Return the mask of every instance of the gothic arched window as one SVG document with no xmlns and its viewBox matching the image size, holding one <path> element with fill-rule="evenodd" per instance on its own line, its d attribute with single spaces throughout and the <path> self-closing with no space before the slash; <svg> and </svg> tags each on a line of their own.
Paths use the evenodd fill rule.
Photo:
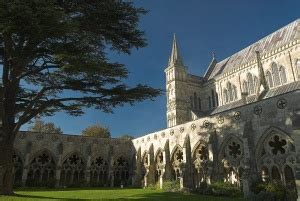
<svg viewBox="0 0 300 201">
<path fill-rule="evenodd" d="M 270 71 L 267 71 L 266 76 L 267 81 L 270 88 L 274 87 L 273 86 L 273 79 L 271 74 Z"/>
<path fill-rule="evenodd" d="M 96 158 L 91 162 L 91 173 L 90 171 L 91 181 L 92 185 L 102 186 L 106 184 L 107 182 L 108 168 L 108 164 L 106 160 L 105 160 L 100 156 Z"/>
<path fill-rule="evenodd" d="M 65 184 L 79 185 L 84 181 L 85 177 L 85 163 L 82 157 L 81 158 L 77 153 L 71 155 L 66 159 L 65 159 L 62 165 L 62 169 L 60 179 L 60 184 L 66 185 Z"/>
<path fill-rule="evenodd" d="M 55 179 L 55 174 L 56 166 L 54 160 L 50 154 L 48 152 L 44 151 L 35 157 L 31 162 L 29 168 L 28 175 L 27 184 L 32 186 L 41 185 L 46 185 L 48 182 L 48 185 L 51 181 L 53 186 L 54 185 Z"/>
<path fill-rule="evenodd" d="M 126 185 L 128 184 L 129 180 L 129 165 L 127 160 L 122 156 L 120 156 L 116 161 L 115 160 L 113 165 L 114 167 L 114 185 L 116 186 L 120 186 L 121 184 Z"/>
<path fill-rule="evenodd" d="M 248 85 L 246 81 L 243 81 L 243 89 L 244 93 L 248 93 L 249 95 L 249 92 Z"/>
<path fill-rule="evenodd" d="M 249 94 L 253 94 L 254 92 L 254 84 L 253 77 L 251 73 L 248 73 L 247 76 L 247 80 L 248 84 Z"/>
<path fill-rule="evenodd" d="M 258 80 L 257 76 L 254 76 L 253 80 L 254 88 L 254 94 L 257 90 L 258 86 Z"/>
<path fill-rule="evenodd" d="M 282 65 L 279 70 L 280 79 L 282 84 L 285 84 L 287 81 L 286 72 L 284 67 Z"/>
<path fill-rule="evenodd" d="M 273 79 L 274 82 L 274 86 L 277 86 L 281 84 L 279 76 L 279 71 L 278 67 L 276 63 L 273 63 L 271 67 L 272 71 Z"/>
<path fill-rule="evenodd" d="M 224 101 L 226 104 L 229 100 L 228 97 L 228 93 L 227 89 L 225 89 L 223 91 Z"/>
<path fill-rule="evenodd" d="M 296 62 L 296 67 L 298 74 L 298 79 L 300 79 L 300 60 L 299 58 Z"/>
</svg>

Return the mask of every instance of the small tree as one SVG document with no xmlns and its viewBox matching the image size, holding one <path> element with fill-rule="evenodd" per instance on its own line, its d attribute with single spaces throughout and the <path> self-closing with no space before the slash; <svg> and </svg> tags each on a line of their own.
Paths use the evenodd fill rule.
<svg viewBox="0 0 300 201">
<path fill-rule="evenodd" d="M 108 128 L 109 127 L 104 127 L 99 124 L 95 124 L 97 125 L 93 125 L 88 127 L 82 131 L 82 135 L 84 136 L 88 136 L 104 138 L 110 138 L 111 136 L 110 132 Z"/>
<path fill-rule="evenodd" d="M 60 127 L 56 127 L 54 123 L 50 122 L 46 123 L 43 121 L 39 119 L 35 119 L 34 125 L 29 128 L 29 131 L 33 132 L 46 133 L 61 134 L 63 133 Z"/>
</svg>

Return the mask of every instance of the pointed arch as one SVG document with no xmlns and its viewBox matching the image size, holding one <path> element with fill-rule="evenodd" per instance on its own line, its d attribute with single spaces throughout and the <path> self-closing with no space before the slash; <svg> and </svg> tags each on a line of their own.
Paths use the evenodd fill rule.
<svg viewBox="0 0 300 201">
<path fill-rule="evenodd" d="M 41 150 L 40 150 L 34 154 L 32 156 L 29 161 L 30 161 L 28 169 L 27 184 L 28 186 L 32 186 L 49 185 L 54 186 L 55 184 L 56 160 L 55 162 L 54 155 L 51 151 L 45 148 Z"/>
<path fill-rule="evenodd" d="M 182 152 L 183 148 L 178 144 L 176 144 L 172 150 L 171 155 L 170 153 L 171 159 L 172 160 L 174 155 L 177 150 L 181 150 Z"/>
<path fill-rule="evenodd" d="M 83 183 L 85 179 L 85 174 L 87 161 L 86 160 L 82 155 L 76 151 L 68 153 L 63 159 L 62 162 L 62 167 L 60 179 L 60 184 L 65 185 L 79 185 Z"/>
<path fill-rule="evenodd" d="M 31 155 L 31 158 L 30 156 L 29 160 L 31 163 L 33 159 L 37 157 L 37 156 L 42 154 L 45 153 L 51 156 L 53 159 L 56 165 L 57 161 L 57 158 L 56 158 L 54 153 L 48 149 L 46 148 L 44 148 Z"/>
<path fill-rule="evenodd" d="M 279 70 L 277 65 L 274 61 L 271 66 L 273 78 L 274 87 L 275 86 L 281 85 L 279 74 Z"/>
<path fill-rule="evenodd" d="M 249 94 L 253 94 L 254 92 L 254 82 L 253 77 L 251 73 L 248 73 L 247 75 L 247 79 L 249 91 Z"/>
<path fill-rule="evenodd" d="M 300 78 L 300 59 L 297 59 L 296 63 L 295 63 L 297 71 L 298 77 L 298 81 Z"/>
<path fill-rule="evenodd" d="M 155 153 L 154 155 L 155 163 L 157 159 L 157 158 L 160 153 L 163 153 L 163 149 L 162 148 L 158 148 Z"/>
<path fill-rule="evenodd" d="M 279 73 L 281 84 L 286 84 L 287 82 L 286 72 L 285 68 L 286 67 L 280 66 L 279 71 Z"/>
<path fill-rule="evenodd" d="M 267 70 L 266 74 L 266 78 L 270 89 L 271 88 L 274 86 L 273 81 L 272 75 L 269 70 L 268 72 Z"/>
<path fill-rule="evenodd" d="M 108 162 L 104 157 L 99 154 L 92 158 L 90 168 L 90 184 L 93 186 L 103 186 L 107 184 L 108 182 L 108 178 L 107 176 L 109 172 L 109 166 Z"/>
<path fill-rule="evenodd" d="M 260 155 L 262 151 L 262 147 L 264 143 L 270 136 L 271 135 L 275 132 L 276 133 L 280 134 L 284 136 L 286 136 L 286 138 L 287 138 L 289 142 L 293 144 L 294 142 L 294 141 L 289 135 L 289 134 L 277 127 L 272 126 L 268 128 L 267 128 L 260 137 L 256 144 L 256 148 L 257 147 L 255 152 L 255 156 L 258 157 L 259 153 Z"/>
<path fill-rule="evenodd" d="M 242 85 L 243 87 L 243 91 L 244 93 L 248 93 L 249 95 L 249 91 L 247 82 L 244 80 Z"/>
<path fill-rule="evenodd" d="M 244 155 L 243 146 L 243 141 L 237 136 L 233 134 L 231 134 L 225 138 L 221 144 L 219 153 L 218 154 L 219 164 L 220 162 L 219 169 L 220 173 L 222 173 L 225 181 L 232 184 L 239 186 L 241 185 L 241 178 L 243 170 L 242 166 L 242 160 Z"/>
<path fill-rule="evenodd" d="M 201 145 L 209 146 L 207 145 L 209 144 L 205 141 L 201 139 L 193 146 L 192 151 L 192 156 L 193 156 L 197 148 Z"/>
<path fill-rule="evenodd" d="M 240 143 L 241 144 L 243 144 L 243 141 L 240 139 L 241 138 L 233 134 L 229 134 L 231 135 L 226 136 L 220 146 L 218 157 L 221 158 L 222 158 L 222 150 L 223 152 L 226 146 L 227 146 L 230 141 L 234 140 Z"/>
<path fill-rule="evenodd" d="M 270 127 L 264 131 L 262 135 L 258 141 L 256 147 L 255 155 L 258 169 L 261 173 L 263 171 L 263 167 L 267 167 L 269 171 L 268 174 L 263 176 L 270 178 L 270 180 L 274 180 L 282 182 L 284 185 L 285 181 L 285 169 L 288 164 L 292 169 L 296 167 L 293 161 L 296 161 L 296 155 L 295 151 L 294 142 L 292 138 L 287 133 L 280 129 L 275 127 Z M 281 158 L 285 158 L 285 160 L 278 160 Z M 291 176 L 291 174 L 288 175 Z"/>
</svg>

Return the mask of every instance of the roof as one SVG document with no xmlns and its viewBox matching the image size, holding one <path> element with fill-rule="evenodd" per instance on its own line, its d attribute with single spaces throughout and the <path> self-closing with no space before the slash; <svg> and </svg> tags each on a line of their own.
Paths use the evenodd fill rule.
<svg viewBox="0 0 300 201">
<path fill-rule="evenodd" d="M 259 51 L 262 55 L 269 52 L 274 49 L 276 49 L 296 39 L 300 38 L 300 19 L 298 19 L 293 22 L 287 25 L 271 34 L 267 36 L 247 47 L 229 57 L 226 58 L 220 62 L 219 61 L 211 71 L 207 79 L 211 79 L 219 75 L 237 68 L 247 63 L 256 59 L 255 51 Z"/>
</svg>

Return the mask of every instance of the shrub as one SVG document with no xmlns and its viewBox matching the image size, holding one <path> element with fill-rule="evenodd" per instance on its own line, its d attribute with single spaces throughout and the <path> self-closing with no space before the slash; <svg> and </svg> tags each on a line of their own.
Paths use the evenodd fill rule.
<svg viewBox="0 0 300 201">
<path fill-rule="evenodd" d="M 176 192 L 180 191 L 180 184 L 179 180 L 175 180 L 177 181 L 164 181 L 163 184 L 163 190 L 171 192 Z"/>
<path fill-rule="evenodd" d="M 251 188 L 254 194 L 254 195 L 251 196 L 250 200 L 261 201 L 284 201 L 287 195 L 287 191 L 285 187 L 281 183 L 277 182 L 266 183 L 260 182 L 255 182 Z"/>
<path fill-rule="evenodd" d="M 157 184 L 150 184 L 145 188 L 149 189 L 154 190 L 159 190 L 160 189 L 159 184 L 160 183 L 155 183 Z"/>
<path fill-rule="evenodd" d="M 208 186 L 205 192 L 207 194 L 212 193 L 212 195 L 221 196 L 230 196 L 234 197 L 237 196 L 241 196 L 241 192 L 239 188 L 229 183 L 221 181 L 217 181 L 219 182 L 215 182 Z"/>
</svg>

